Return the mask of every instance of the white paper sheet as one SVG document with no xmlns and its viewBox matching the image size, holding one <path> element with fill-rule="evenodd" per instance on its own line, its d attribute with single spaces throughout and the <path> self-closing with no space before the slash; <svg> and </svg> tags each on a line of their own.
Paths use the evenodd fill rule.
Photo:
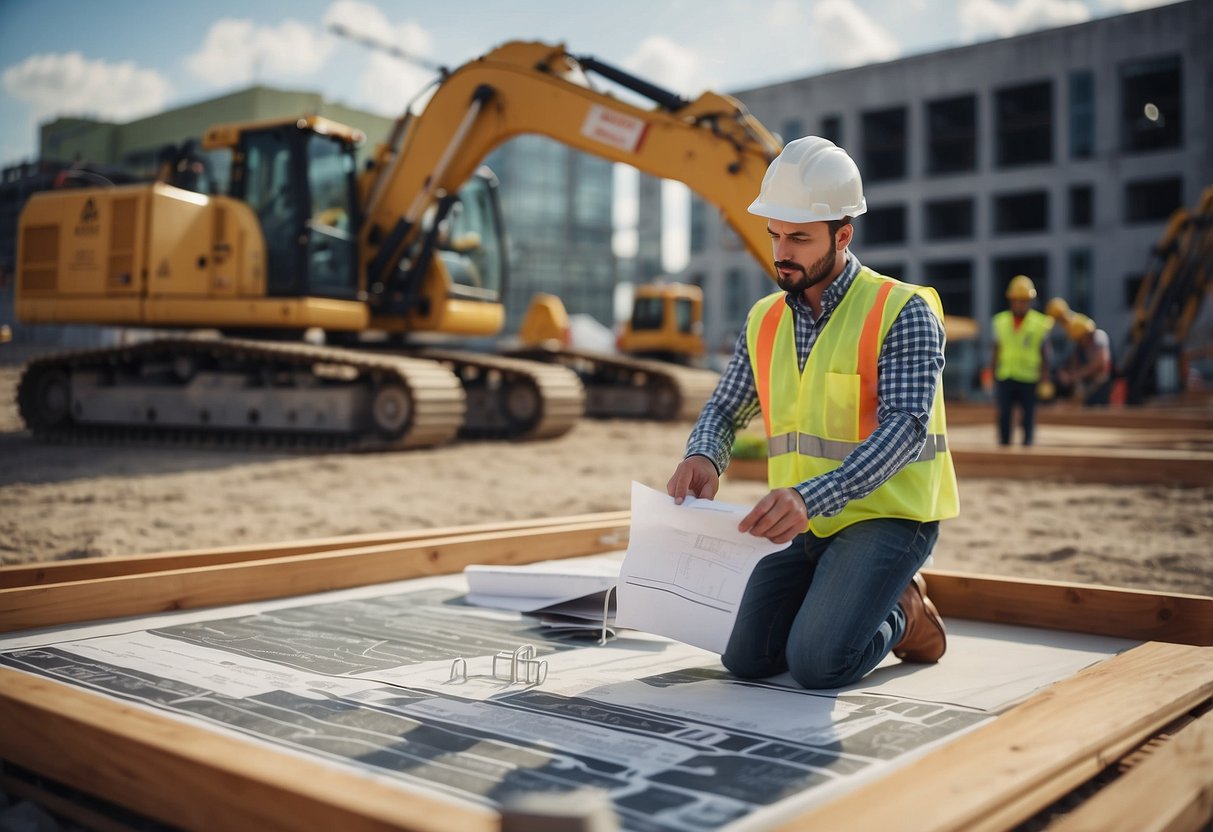
<svg viewBox="0 0 1213 832">
<path fill-rule="evenodd" d="M 633 481 L 632 488 L 630 540 L 617 588 L 617 625 L 669 637 L 718 654 L 725 650 L 747 581 L 759 559 L 787 547 L 738 531 L 738 525 L 751 507 L 689 497 L 681 506 L 667 495 Z"/>
</svg>

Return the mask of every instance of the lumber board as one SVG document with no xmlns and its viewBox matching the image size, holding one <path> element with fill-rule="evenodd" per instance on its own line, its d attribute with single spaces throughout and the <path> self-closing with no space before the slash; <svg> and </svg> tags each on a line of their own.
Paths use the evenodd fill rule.
<svg viewBox="0 0 1213 832">
<path fill-rule="evenodd" d="M 1196 406 L 1159 406 L 1090 408 L 1067 405 L 1043 405 L 1036 408 L 1036 424 L 1099 427 L 1193 430 L 1213 430 L 1213 408 Z M 995 407 L 991 404 L 947 402 L 947 418 L 950 424 L 989 424 L 993 430 L 997 420 Z"/>
<path fill-rule="evenodd" d="M 1213 711 L 1209 711 L 1176 733 L 1140 763 L 1049 828 L 1050 832 L 1175 832 L 1205 829 L 1213 818 Z"/>
<path fill-rule="evenodd" d="M 930 596 L 942 616 L 1135 639 L 1207 646 L 1213 645 L 1213 597 L 1125 589 L 1098 585 L 992 576 L 926 568 L 923 572 Z"/>
<path fill-rule="evenodd" d="M 934 832 L 991 832 L 1013 828 L 1090 778 L 1173 719 L 1213 697 L 1213 648 L 1147 643 L 1091 667 L 1051 687 L 992 721 L 878 780 L 777 827 L 780 831 L 831 829 L 919 829 Z M 1144 808 L 1133 813 L 1140 823 L 1149 809 Z"/>
<path fill-rule="evenodd" d="M 277 558 L 341 549 L 383 545 L 469 533 L 488 533 L 537 528 L 583 522 L 612 521 L 629 522 L 629 511 L 616 511 L 542 519 L 533 519 L 437 528 L 341 536 L 269 543 L 133 555 L 96 557 L 67 561 L 34 563 L 0 566 L 0 589 L 76 581 L 240 562 L 257 559 Z"/>
<path fill-rule="evenodd" d="M 958 476 L 965 478 L 1039 479 L 1089 483 L 1124 484 L 1163 484 L 1190 487 L 1213 487 L 1213 453 L 1198 451 L 1129 449 L 1053 448 L 1011 446 L 1003 448 L 952 447 L 952 457 Z M 764 481 L 767 477 L 765 459 L 735 459 L 728 466 L 727 475 L 736 479 Z"/>
<path fill-rule="evenodd" d="M 1163 484 L 1190 487 L 1213 487 L 1213 452 L 1155 449 L 1077 448 L 1010 446 L 1001 448 L 954 447 L 951 451 L 958 477 L 969 477 L 1061 480 L 1075 482 L 1117 484 Z"/>
<path fill-rule="evenodd" d="M 196 830 L 247 829 L 292 831 L 301 829 L 390 830 L 489 832 L 498 828 L 494 813 L 448 804 L 312 760 L 199 727 L 14 670 L 0 668 L 0 757 L 179 828 Z"/>
<path fill-rule="evenodd" d="M 627 522 L 606 520 L 553 525 L 536 529 L 467 534 L 250 561 L 46 585 L 0 589 L 0 632 L 40 628 L 69 623 L 265 600 L 462 571 L 466 565 L 489 562 L 515 564 L 601 553 L 625 547 L 629 526 Z"/>
</svg>

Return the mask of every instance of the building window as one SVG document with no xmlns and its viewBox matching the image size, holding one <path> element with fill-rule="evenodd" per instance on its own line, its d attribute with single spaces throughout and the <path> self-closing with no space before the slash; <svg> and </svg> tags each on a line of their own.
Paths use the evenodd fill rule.
<svg viewBox="0 0 1213 832">
<path fill-rule="evenodd" d="M 1093 285 L 1092 274 L 1092 253 L 1090 249 L 1074 249 L 1069 252 L 1068 263 L 1068 286 L 1067 299 L 1070 307 L 1075 311 L 1089 315 L 1093 307 L 1092 302 Z"/>
<path fill-rule="evenodd" d="M 701 253 L 707 249 L 707 236 L 708 206 L 707 202 L 693 194 L 690 199 L 689 240 L 689 249 L 691 253 Z"/>
<path fill-rule="evenodd" d="M 906 174 L 906 109 L 901 107 L 862 113 L 863 177 L 865 181 L 878 181 L 904 178 Z"/>
<path fill-rule="evenodd" d="M 868 246 L 875 245 L 904 243 L 906 239 L 906 210 L 904 205 L 894 205 L 870 208 L 862 218 L 856 221 L 863 245 Z"/>
<path fill-rule="evenodd" d="M 973 317 L 973 293 L 972 286 L 973 264 L 970 260 L 945 260 L 941 261 L 929 261 L 924 264 L 924 283 L 935 288 L 940 297 L 945 314 L 969 317 Z"/>
<path fill-rule="evenodd" d="M 1128 182 L 1125 187 L 1124 215 L 1126 223 L 1141 223 L 1168 219 L 1175 210 L 1183 205 L 1183 183 L 1181 177 L 1169 177 L 1157 179 Z"/>
<path fill-rule="evenodd" d="M 1086 159 L 1094 156 L 1095 130 L 1094 76 L 1089 69 L 1071 73 L 1069 80 L 1069 100 L 1070 156 L 1075 159 Z"/>
<path fill-rule="evenodd" d="M 927 173 L 937 174 L 976 170 L 977 164 L 977 148 L 976 97 L 971 95 L 927 102 Z"/>
<path fill-rule="evenodd" d="M 873 272 L 901 281 L 905 281 L 905 263 L 878 263 L 874 265 L 865 263 Z"/>
<path fill-rule="evenodd" d="M 1071 228 L 1090 228 L 1093 224 L 1093 187 L 1089 185 L 1074 185 L 1069 188 L 1069 224 Z"/>
<path fill-rule="evenodd" d="M 1138 297 L 1146 280 L 1146 275 L 1143 273 L 1131 273 L 1125 277 L 1123 285 L 1123 307 L 1127 309 L 1133 309 L 1137 306 Z"/>
<path fill-rule="evenodd" d="M 1183 121 L 1182 98 L 1182 59 L 1176 55 L 1145 61 L 1128 62 L 1122 65 L 1120 74 L 1121 94 L 1121 147 L 1127 152 L 1145 151 L 1181 146 Z"/>
<path fill-rule="evenodd" d="M 785 144 L 793 140 L 805 136 L 805 131 L 803 121 L 798 118 L 786 120 L 782 128 L 782 139 Z"/>
<path fill-rule="evenodd" d="M 747 283 L 747 276 L 743 270 L 736 268 L 727 270 L 725 282 L 725 307 L 728 311 L 728 327 L 740 326 L 743 322 L 751 304 Z"/>
<path fill-rule="evenodd" d="M 1036 163 L 1048 163 L 1052 161 L 1052 109 L 1053 91 L 1051 82 L 1046 81 L 998 90 L 996 94 L 996 157 L 999 168 Z"/>
<path fill-rule="evenodd" d="M 994 197 L 994 232 L 1000 234 L 1010 234 L 1046 231 L 1049 227 L 1048 204 L 1048 194 L 1045 190 L 999 195 Z"/>
<path fill-rule="evenodd" d="M 829 115 L 822 117 L 820 124 L 820 136 L 830 141 L 839 146 L 843 146 L 843 134 L 842 117 L 839 115 Z"/>
<path fill-rule="evenodd" d="M 932 201 L 926 204 L 926 239 L 931 240 L 965 239 L 974 237 L 974 204 L 971 198 Z"/>
<path fill-rule="evenodd" d="M 1047 298 L 1051 296 L 1049 287 L 1048 270 L 1048 257 L 1042 253 L 995 258 L 992 263 L 993 291 L 991 295 L 992 308 L 987 312 L 989 317 L 1006 307 L 1006 289 L 1014 275 L 1023 274 L 1032 279 L 1038 292 L 1038 298 Z"/>
</svg>

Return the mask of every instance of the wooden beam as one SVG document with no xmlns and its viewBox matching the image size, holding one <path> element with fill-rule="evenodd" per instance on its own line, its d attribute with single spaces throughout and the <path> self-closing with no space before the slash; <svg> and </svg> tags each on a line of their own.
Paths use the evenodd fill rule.
<svg viewBox="0 0 1213 832">
<path fill-rule="evenodd" d="M 1213 409 L 1207 407 L 1173 407 L 1091 408 L 1066 405 L 1037 406 L 1036 419 L 1038 424 L 1099 427 L 1191 430 L 1213 430 Z M 989 424 L 992 431 L 996 423 L 996 411 L 993 405 L 955 402 L 948 402 L 946 406 L 949 424 Z"/>
<path fill-rule="evenodd" d="M 477 533 L 228 564 L 0 590 L 0 633 L 68 623 L 264 600 L 456 572 L 473 563 L 517 564 L 600 553 L 625 548 L 629 526 L 627 522 L 604 520 L 494 533 Z"/>
<path fill-rule="evenodd" d="M 490 832 L 497 829 L 496 813 L 444 802 L 324 763 L 200 727 L 35 676 L 0 667 L 0 757 L 168 824 L 191 830 L 247 829 L 292 831 L 302 829 L 385 830 Z"/>
<path fill-rule="evenodd" d="M 902 829 L 909 823 L 916 829 L 938 832 L 983 832 L 1013 828 L 1087 780 L 1170 721 L 1213 697 L 1213 648 L 1149 643 L 1090 667 L 1053 686 L 994 720 L 887 776 L 777 827 L 780 831 L 832 829 Z"/>
<path fill-rule="evenodd" d="M 469 533 L 492 533 L 525 529 L 536 529 L 573 523 L 607 521 L 629 522 L 630 511 L 617 511 L 553 518 L 543 518 L 462 526 L 321 538 L 252 545 L 243 545 L 139 555 L 97 557 L 68 561 L 45 562 L 0 566 L 0 589 L 76 581 L 248 561 L 343 549 L 383 545 Z"/>
<path fill-rule="evenodd" d="M 1051 480 L 1116 484 L 1154 483 L 1190 487 L 1213 487 L 1213 453 L 1202 451 L 1130 449 L 1014 447 L 1002 448 L 953 447 L 952 455 L 958 476 L 965 478 L 994 478 Z M 742 480 L 766 481 L 766 460 L 734 459 L 727 468 L 727 476 Z"/>
<path fill-rule="evenodd" d="M 1004 448 L 988 448 L 955 447 L 951 451 L 958 477 L 970 477 L 1056 480 L 1087 483 L 1132 484 L 1154 483 L 1190 487 L 1213 487 L 1213 452 L 1185 450 L 1035 447 L 1012 446 Z"/>
<path fill-rule="evenodd" d="M 1021 579 L 928 569 L 924 573 L 931 598 L 943 616 L 1153 641 L 1161 641 L 1206 646 L 1213 645 L 1213 597 L 1155 592 L 1064 582 Z"/>
<path fill-rule="evenodd" d="M 1176 733 L 1141 762 L 1074 810 L 1049 827 L 1049 832 L 1173 832 L 1206 830 L 1213 819 L 1213 710 Z"/>
</svg>

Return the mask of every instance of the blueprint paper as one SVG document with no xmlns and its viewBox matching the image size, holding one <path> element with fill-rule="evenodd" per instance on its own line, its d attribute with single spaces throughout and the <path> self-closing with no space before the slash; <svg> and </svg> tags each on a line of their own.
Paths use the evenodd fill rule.
<svg viewBox="0 0 1213 832">
<path fill-rule="evenodd" d="M 667 495 L 633 481 L 629 545 L 617 586 L 619 625 L 672 638 L 718 654 L 724 653 L 747 581 L 760 558 L 787 547 L 738 531 L 738 524 L 750 512 L 750 507 L 689 497 L 681 506 Z"/>
<path fill-rule="evenodd" d="M 468 606 L 463 575 L 451 575 L 203 611 L 177 612 L 51 631 L 0 636 L 0 666 L 39 675 L 188 723 L 397 786 L 404 801 L 414 792 L 489 811 L 522 794 L 593 786 L 607 792 L 622 829 L 632 832 L 744 832 L 765 829 L 886 773 L 992 719 L 995 711 L 1116 652 L 1133 642 L 970 622 L 947 622 L 955 637 L 938 666 L 889 664 L 846 691 L 807 691 L 779 678 L 747 682 L 730 676 L 711 652 L 646 633 L 626 631 L 607 645 L 552 633 L 525 615 Z M 492 675 L 492 657 L 527 642 L 549 668 L 543 684 L 512 683 Z M 452 679 L 452 658 L 466 659 L 467 677 Z"/>
</svg>

